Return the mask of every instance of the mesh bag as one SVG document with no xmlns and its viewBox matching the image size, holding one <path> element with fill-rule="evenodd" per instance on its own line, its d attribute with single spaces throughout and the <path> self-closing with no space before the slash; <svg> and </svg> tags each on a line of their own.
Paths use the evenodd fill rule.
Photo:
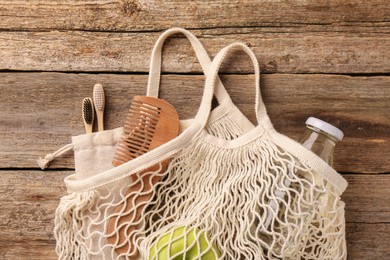
<svg viewBox="0 0 390 260">
<path fill-rule="evenodd" d="M 207 77 L 202 100 L 197 115 L 177 138 L 135 159 L 115 168 L 110 166 L 115 144 L 119 141 L 121 129 L 117 129 L 73 138 L 76 166 L 76 173 L 64 179 L 69 194 L 63 197 L 56 212 L 55 225 L 56 249 L 60 259 L 289 259 L 346 259 L 344 204 L 339 198 L 347 185 L 346 181 L 321 159 L 298 143 L 275 131 L 270 121 L 260 95 L 259 68 L 255 55 L 247 46 L 241 43 L 235 43 L 221 50 L 212 63 L 196 38 L 185 30 L 173 29 L 162 35 L 153 50 L 147 95 L 156 96 L 158 91 L 162 42 L 171 34 L 178 32 L 184 33 L 190 40 Z M 255 105 L 258 125 L 254 126 L 249 122 L 231 101 L 218 77 L 218 70 L 225 57 L 232 48 L 240 48 L 249 55 L 255 67 L 256 89 L 256 101 Z M 213 94 L 217 97 L 220 105 L 210 113 Z M 115 219 L 115 229 L 109 232 L 108 223 Z M 167 168 L 163 171 L 161 165 L 166 160 L 170 160 Z M 104 160 L 100 151 L 106 144 Z M 101 164 L 98 168 L 90 166 L 97 162 Z M 81 167 L 77 168 L 77 161 L 84 162 Z M 159 178 L 156 185 L 153 178 Z"/>
</svg>

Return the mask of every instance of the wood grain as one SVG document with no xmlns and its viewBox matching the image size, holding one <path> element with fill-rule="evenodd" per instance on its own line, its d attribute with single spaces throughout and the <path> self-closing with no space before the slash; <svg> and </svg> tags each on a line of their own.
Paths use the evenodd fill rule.
<svg viewBox="0 0 390 260">
<path fill-rule="evenodd" d="M 55 242 L 53 234 L 54 220 L 54 214 L 55 210 L 58 205 L 60 197 L 67 194 L 63 182 L 63 178 L 73 172 L 67 171 L 0 171 L 0 199 L 2 202 L 2 208 L 0 212 L 0 259 L 56 259 L 55 249 Z"/>
<path fill-rule="evenodd" d="M 0 259 L 25 259 L 27 260 L 58 259 L 58 258 L 55 252 L 55 241 L 46 239 L 38 240 L 32 240 L 28 239 L 28 235 L 26 235 L 27 240 L 17 241 L 0 239 Z"/>
<path fill-rule="evenodd" d="M 52 234 L 54 213 L 60 199 L 65 193 L 63 178 L 72 172 L 74 165 L 72 152 L 52 162 L 49 171 L 37 171 L 36 159 L 70 142 L 70 136 L 84 133 L 81 117 L 81 104 L 83 97 L 92 96 L 93 84 L 101 82 L 107 93 L 106 129 L 121 126 L 133 95 L 145 93 L 151 48 L 162 31 L 177 26 L 189 29 L 201 39 L 212 58 L 223 46 L 236 41 L 243 41 L 252 47 L 258 58 L 263 73 L 278 73 L 261 76 L 262 91 L 269 114 L 277 130 L 295 139 L 302 134 L 307 116 L 317 116 L 339 126 L 347 137 L 337 145 L 335 167 L 342 172 L 350 184 L 342 198 L 346 203 L 348 259 L 359 260 L 389 259 L 390 251 L 390 127 L 390 4 L 384 0 L 363 1 L 359 0 L 278 1 L 268 0 L 251 1 L 119 0 L 72 0 L 42 1 L 0 0 L 0 138 L 0 198 L 2 205 L 0 212 L 0 259 L 56 259 L 54 238 Z M 163 71 L 170 75 L 163 76 L 161 96 L 174 104 L 182 118 L 194 117 L 198 106 L 204 82 L 201 69 L 187 40 L 176 34 L 169 39 L 164 49 Z M 239 107 L 251 120 L 255 119 L 253 108 L 254 92 L 249 59 L 241 59 L 240 53 L 235 53 L 221 69 L 221 73 L 236 74 L 223 77 L 229 92 Z"/>
<path fill-rule="evenodd" d="M 336 147 L 335 164 L 336 169 L 343 172 L 369 173 L 382 172 L 390 172 L 390 134 L 390 89 L 386 86 L 390 85 L 390 77 L 383 76 L 373 77 L 355 77 L 331 75 L 311 75 L 275 74 L 262 76 L 261 83 L 263 96 L 270 116 L 277 130 L 295 139 L 299 137 L 304 130 L 304 123 L 307 117 L 316 116 L 340 127 L 344 131 L 346 138 Z M 104 86 L 106 94 L 106 130 L 122 126 L 133 95 L 143 95 L 146 91 L 147 75 L 139 75 L 40 73 L 2 73 L 0 77 L 0 88 L 3 93 L 0 97 L 0 168 L 37 168 L 36 159 L 49 153 L 70 142 L 70 136 L 84 133 L 81 117 L 81 104 L 84 97 L 91 95 L 94 83 L 100 83 Z M 190 118 L 195 116 L 203 89 L 204 76 L 168 75 L 162 78 L 161 96 L 173 104 L 178 110 L 180 118 Z M 254 84 L 252 75 L 229 75 L 223 77 L 225 84 L 235 103 L 255 123 L 254 104 Z M 73 153 L 68 153 L 61 158 L 52 162 L 51 167 L 73 169 Z"/>
<path fill-rule="evenodd" d="M 73 172 L 69 171 L 42 171 L 26 170 L 24 171 L 0 171 L 0 198 L 3 208 L 0 212 L 0 219 L 5 220 L 0 222 L 0 258 L 5 259 L 55 259 L 54 247 L 55 243 L 52 232 L 53 226 L 54 213 L 61 196 L 65 195 L 65 190 L 62 179 Z M 390 175 L 382 175 L 370 176 L 355 174 L 348 174 L 343 176 L 348 180 L 349 185 L 343 197 L 346 205 L 347 238 L 349 259 L 385 259 L 390 253 L 390 248 L 386 245 L 390 238 L 390 206 L 388 202 L 390 198 Z"/>
<path fill-rule="evenodd" d="M 365 29 L 383 26 L 389 27 L 388 20 L 390 9 L 388 3 L 382 0 L 362 1 L 357 0 L 347 1 L 332 0 L 328 1 L 271 1 L 267 0 L 255 1 L 225 1 L 221 0 L 211 1 L 162 1 L 123 0 L 107 1 L 87 1 L 71 0 L 49 1 L 34 0 L 26 1 L 2 0 L 0 4 L 0 28 L 16 30 L 31 30 L 44 29 L 106 31 L 145 31 L 165 29 L 174 26 L 193 28 L 249 27 L 304 27 L 308 25 L 315 24 L 323 26 L 340 24 L 347 28 L 353 26 L 357 23 L 365 24 Z"/>
<path fill-rule="evenodd" d="M 343 177 L 347 179 L 348 185 L 346 192 L 342 196 L 342 198 L 346 204 L 346 218 L 347 222 L 356 224 L 363 223 L 371 224 L 380 223 L 390 223 L 390 203 L 389 205 L 390 197 L 390 174 L 365 175 L 359 174 L 343 174 Z M 386 236 L 390 239 L 390 233 Z"/>
<path fill-rule="evenodd" d="M 221 48 L 233 42 L 240 41 L 247 43 L 252 47 L 259 60 L 262 72 L 273 73 L 324 73 L 351 74 L 390 73 L 390 67 L 390 48 L 389 33 L 367 34 L 363 33 L 323 32 L 281 33 L 262 33 L 255 29 L 217 29 L 206 31 L 202 30 L 194 32 L 204 44 L 211 56 L 215 56 Z M 35 71 L 81 71 L 104 72 L 148 72 L 150 55 L 152 48 L 160 33 L 122 33 L 71 31 L 27 32 L 5 32 L 0 33 L 0 52 L 3 56 L 0 60 L 0 70 Z M 179 36 L 171 38 L 165 49 L 163 71 L 173 73 L 201 73 L 201 69 L 188 40 Z M 239 57 L 242 53 L 236 52 L 230 60 L 235 60 L 235 62 L 223 67 L 220 72 L 233 73 L 252 73 L 252 65 Z"/>
<path fill-rule="evenodd" d="M 347 238 L 347 252 L 348 256 L 347 259 L 352 260 L 384 260 L 389 258 L 390 252 L 389 244 L 390 236 L 390 226 L 386 223 L 377 223 L 373 224 L 359 223 L 347 223 L 346 240 Z"/>
</svg>

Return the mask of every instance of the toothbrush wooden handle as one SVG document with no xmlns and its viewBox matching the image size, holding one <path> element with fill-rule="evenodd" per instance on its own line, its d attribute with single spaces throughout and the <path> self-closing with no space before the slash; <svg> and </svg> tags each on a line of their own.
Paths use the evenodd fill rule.
<svg viewBox="0 0 390 260">
<path fill-rule="evenodd" d="M 86 124 L 85 122 L 85 129 L 87 134 L 90 133 L 92 133 L 93 129 L 92 130 L 93 125 L 89 124 Z"/>
<path fill-rule="evenodd" d="M 98 127 L 98 131 L 104 131 L 104 115 L 103 111 L 97 111 L 97 117 Z"/>
</svg>

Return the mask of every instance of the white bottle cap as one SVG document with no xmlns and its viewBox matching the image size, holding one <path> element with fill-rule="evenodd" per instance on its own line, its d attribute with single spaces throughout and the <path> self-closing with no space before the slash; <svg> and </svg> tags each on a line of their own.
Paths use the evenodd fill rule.
<svg viewBox="0 0 390 260">
<path fill-rule="evenodd" d="M 344 135 L 342 131 L 338 128 L 324 121 L 314 117 L 310 117 L 306 120 L 306 124 L 317 128 L 331 135 L 337 139 L 339 141 L 343 139 Z"/>
</svg>

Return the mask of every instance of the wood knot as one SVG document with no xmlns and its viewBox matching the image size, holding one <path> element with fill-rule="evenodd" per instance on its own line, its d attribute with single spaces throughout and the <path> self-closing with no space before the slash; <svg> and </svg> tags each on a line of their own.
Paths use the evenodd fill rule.
<svg viewBox="0 0 390 260">
<path fill-rule="evenodd" d="M 122 12 L 127 15 L 129 16 L 133 16 L 141 11 L 141 6 L 138 0 L 124 0 L 122 3 Z"/>
</svg>

